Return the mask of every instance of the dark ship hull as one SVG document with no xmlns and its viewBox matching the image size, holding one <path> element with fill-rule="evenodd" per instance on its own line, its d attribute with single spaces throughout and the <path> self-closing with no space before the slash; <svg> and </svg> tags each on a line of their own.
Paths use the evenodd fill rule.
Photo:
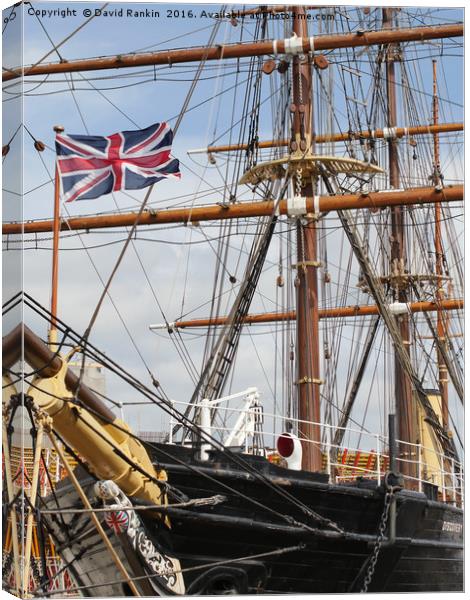
<svg viewBox="0 0 470 600">
<path fill-rule="evenodd" d="M 335 523 L 346 535 L 316 522 L 253 475 L 235 467 L 223 454 L 214 454 L 207 463 L 197 460 L 192 449 L 155 444 L 154 457 L 167 471 L 169 483 L 190 498 L 201 498 L 223 494 L 226 500 L 218 505 L 184 509 L 170 508 L 171 530 L 164 528 L 159 520 L 142 513 L 147 534 L 157 542 L 162 550 L 180 559 L 187 594 L 304 593 L 341 593 L 362 591 L 384 508 L 385 488 L 371 481 L 359 480 L 350 485 L 329 485 L 326 475 L 288 470 L 271 464 L 263 458 L 242 455 L 259 472 L 317 513 Z M 463 591 L 463 513 L 461 509 L 429 498 L 425 494 L 407 490 L 396 492 L 396 539 L 391 543 L 386 535 L 368 587 L 369 592 Z M 70 518 L 65 529 L 48 520 L 65 560 L 73 558 L 83 549 L 83 555 L 70 566 L 77 585 L 97 585 L 86 592 L 101 596 L 106 585 L 106 593 L 120 595 L 128 591 L 126 584 L 119 583 L 119 573 L 94 528 L 76 544 L 76 535 L 90 525 L 87 516 Z M 66 479 L 59 484 L 56 492 L 68 504 L 81 505 Z M 128 566 L 129 572 L 139 576 L 128 555 L 120 549 L 121 558 Z M 155 595 L 141 581 L 143 595 Z M 198 473 L 189 467 L 197 467 Z"/>
</svg>

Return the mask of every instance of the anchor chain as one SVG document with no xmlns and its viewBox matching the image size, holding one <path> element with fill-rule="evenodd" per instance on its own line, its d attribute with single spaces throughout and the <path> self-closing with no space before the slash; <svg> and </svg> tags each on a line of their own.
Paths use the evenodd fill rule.
<svg viewBox="0 0 470 600">
<path fill-rule="evenodd" d="M 360 593 L 366 593 L 373 577 L 381 548 L 385 539 L 385 532 L 387 527 L 392 499 L 395 492 L 400 487 L 389 486 L 386 492 L 384 502 L 384 506 L 380 522 L 377 539 L 376 539 L 367 570 Z"/>
</svg>

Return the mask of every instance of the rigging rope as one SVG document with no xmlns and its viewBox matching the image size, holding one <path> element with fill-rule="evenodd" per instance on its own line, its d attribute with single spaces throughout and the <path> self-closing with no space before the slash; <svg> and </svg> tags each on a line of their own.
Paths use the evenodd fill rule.
<svg viewBox="0 0 470 600">
<path fill-rule="evenodd" d="M 58 52 L 58 48 L 65 44 L 68 41 L 82 29 L 97 16 L 102 11 L 108 6 L 109 2 L 105 2 L 97 11 L 101 11 L 99 12 L 95 12 L 87 19 L 61 41 L 57 44 L 53 44 L 51 40 L 50 40 L 54 48 L 48 52 L 43 56 L 39 60 L 29 67 L 22 69 L 21 75 L 24 76 L 32 69 L 41 63 L 54 52 Z M 14 83 L 7 85 L 4 90 L 18 84 L 15 81 Z"/>
<path fill-rule="evenodd" d="M 117 260 L 105 285 L 102 293 L 91 317 L 82 339 L 84 348 L 83 356 L 76 394 L 78 394 L 85 370 L 85 354 L 86 348 L 91 331 L 100 311 L 101 307 L 116 273 L 122 261 L 136 229 L 145 208 L 148 200 L 153 190 L 154 184 L 152 184 L 147 191 L 135 220 L 129 231 L 128 237 L 122 248 Z M 173 129 L 174 136 L 177 132 L 194 91 L 209 50 L 208 46 L 206 54 L 202 57 L 197 71 L 192 84 L 186 96 L 180 113 Z M 214 26 L 214 31 L 217 31 L 220 22 L 216 22 Z"/>
<path fill-rule="evenodd" d="M 249 472 L 276 493 L 287 500 L 299 509 L 301 513 L 331 528 L 339 530 L 336 524 L 318 514 L 306 505 L 254 467 L 248 461 L 226 449 L 220 442 L 204 431 L 196 424 L 177 411 L 171 403 L 148 388 L 141 382 L 137 380 L 108 357 L 95 348 L 92 344 L 88 343 L 87 352 L 90 357 L 115 373 L 132 386 L 140 393 L 162 408 L 166 412 L 178 420 L 191 431 L 224 454 L 227 459 L 235 464 L 240 468 Z M 161 447 L 142 439 L 138 436 L 121 427 L 117 423 L 107 419 L 100 415 L 101 419 L 108 420 L 110 425 L 147 445 L 190 469 L 207 478 L 212 478 L 196 467 L 188 464 L 169 453 L 164 451 Z M 251 502 L 261 506 L 266 510 L 275 514 L 292 525 L 293 519 L 289 516 L 278 512 L 245 495 L 234 488 L 215 480 L 220 485 Z M 50 320 L 51 316 L 49 311 L 43 307 L 27 294 L 23 293 L 27 305 L 43 318 Z M 74 341 L 75 345 L 80 344 L 81 337 L 68 327 L 68 334 Z M 137 465 L 133 465 L 135 468 L 153 480 L 152 475 L 146 472 Z M 58 330 L 65 326 L 59 318 L 56 319 Z M 311 528 L 306 524 L 294 522 L 295 524 L 308 530 Z M 168 486 L 169 484 L 156 479 L 155 484 Z M 86 410 L 99 416 L 95 410 L 87 406 Z M 78 400 L 74 398 L 73 403 L 83 404 Z M 56 397 L 53 393 L 43 392 L 54 397 Z"/>
</svg>

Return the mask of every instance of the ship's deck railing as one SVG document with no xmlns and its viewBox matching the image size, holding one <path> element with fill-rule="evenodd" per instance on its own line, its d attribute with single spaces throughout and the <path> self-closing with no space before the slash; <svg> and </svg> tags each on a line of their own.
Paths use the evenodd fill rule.
<svg viewBox="0 0 470 600">
<path fill-rule="evenodd" d="M 388 438 L 382 434 L 353 427 L 339 427 L 330 424 L 290 418 L 283 421 L 289 423 L 293 433 L 297 433 L 301 424 L 320 426 L 322 442 L 301 438 L 302 443 L 314 444 L 320 448 L 322 459 L 322 470 L 330 475 L 330 480 L 336 483 L 345 483 L 354 481 L 359 477 L 370 480 L 376 480 L 377 486 L 381 484 L 385 474 L 389 469 Z M 414 444 L 397 439 L 397 469 L 403 476 L 406 488 L 429 493 L 431 488 L 435 490 L 435 497 L 454 505 L 461 505 L 463 494 L 463 465 L 453 457 L 449 457 L 433 448 L 429 448 L 421 444 Z M 253 440 L 254 433 L 251 427 L 246 433 L 243 449 L 244 453 L 265 454 L 272 460 L 276 458 L 276 442 L 280 435 L 263 429 L 262 435 L 266 442 L 261 449 Z M 221 439 L 232 431 L 231 426 L 213 425 L 208 429 L 211 436 Z M 333 443 L 335 432 L 339 429 L 344 433 L 343 438 L 361 440 L 355 444 L 353 441 L 346 446 Z M 219 406 L 218 410 L 222 413 L 240 415 L 251 411 L 227 406 Z M 280 420 L 280 416 L 263 411 L 263 424 L 268 418 Z M 188 405 L 188 403 L 174 401 L 175 405 Z"/>
<path fill-rule="evenodd" d="M 397 466 L 399 471 L 403 473 L 407 486 L 422 492 L 425 486 L 433 485 L 437 490 L 442 501 L 461 505 L 463 501 L 463 464 L 452 457 L 422 445 L 397 440 L 398 447 L 402 450 L 397 458 Z M 423 460 L 423 454 L 431 457 L 433 463 L 429 464 Z"/>
</svg>

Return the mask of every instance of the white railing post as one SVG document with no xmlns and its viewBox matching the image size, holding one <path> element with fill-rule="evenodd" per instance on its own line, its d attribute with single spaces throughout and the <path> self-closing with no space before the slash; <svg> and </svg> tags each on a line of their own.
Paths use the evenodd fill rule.
<svg viewBox="0 0 470 600">
<path fill-rule="evenodd" d="M 56 465 L 55 482 L 57 483 L 60 481 L 61 477 L 60 471 L 61 467 L 60 462 L 60 458 L 58 454 L 56 452 Z"/>
<path fill-rule="evenodd" d="M 381 484 L 381 476 L 380 455 L 380 438 L 378 434 L 376 434 L 376 445 L 377 465 L 376 469 L 377 473 L 377 483 L 379 487 Z"/>
<path fill-rule="evenodd" d="M 331 482 L 332 475 L 331 462 L 331 458 L 330 453 L 332 449 L 331 446 L 331 430 L 329 426 L 327 424 L 326 429 L 326 434 L 327 438 L 326 447 L 327 471 L 330 480 Z"/>
<path fill-rule="evenodd" d="M 200 423 L 201 431 L 206 434 L 210 435 L 211 429 L 210 400 L 203 398 L 200 403 L 201 408 L 200 415 Z M 200 456 L 201 460 L 208 460 L 209 457 L 208 450 L 210 450 L 211 446 L 210 444 L 201 442 L 201 447 Z"/>
<path fill-rule="evenodd" d="M 250 416 L 250 410 L 249 408 L 246 412 L 244 422 L 244 428 L 245 448 L 245 453 L 248 454 L 248 430 L 247 428 Z"/>
<path fill-rule="evenodd" d="M 171 414 L 170 413 L 169 426 L 169 439 L 168 437 L 169 444 L 173 444 L 173 430 L 174 420 Z M 174 409 L 174 403 L 171 399 L 170 402 L 172 409 Z"/>
<path fill-rule="evenodd" d="M 439 460 L 441 472 L 441 481 L 442 491 L 443 501 L 445 504 L 446 500 L 446 486 L 444 470 L 444 464 L 443 457 L 441 453 L 439 453 Z"/>
<path fill-rule="evenodd" d="M 418 460 L 418 491 L 421 493 L 423 490 L 423 483 L 422 462 L 422 449 L 421 444 L 417 444 Z"/>
<path fill-rule="evenodd" d="M 451 473 L 452 489 L 453 501 L 453 505 L 456 506 L 456 499 L 455 470 L 455 465 L 453 457 L 451 460 Z"/>
</svg>

